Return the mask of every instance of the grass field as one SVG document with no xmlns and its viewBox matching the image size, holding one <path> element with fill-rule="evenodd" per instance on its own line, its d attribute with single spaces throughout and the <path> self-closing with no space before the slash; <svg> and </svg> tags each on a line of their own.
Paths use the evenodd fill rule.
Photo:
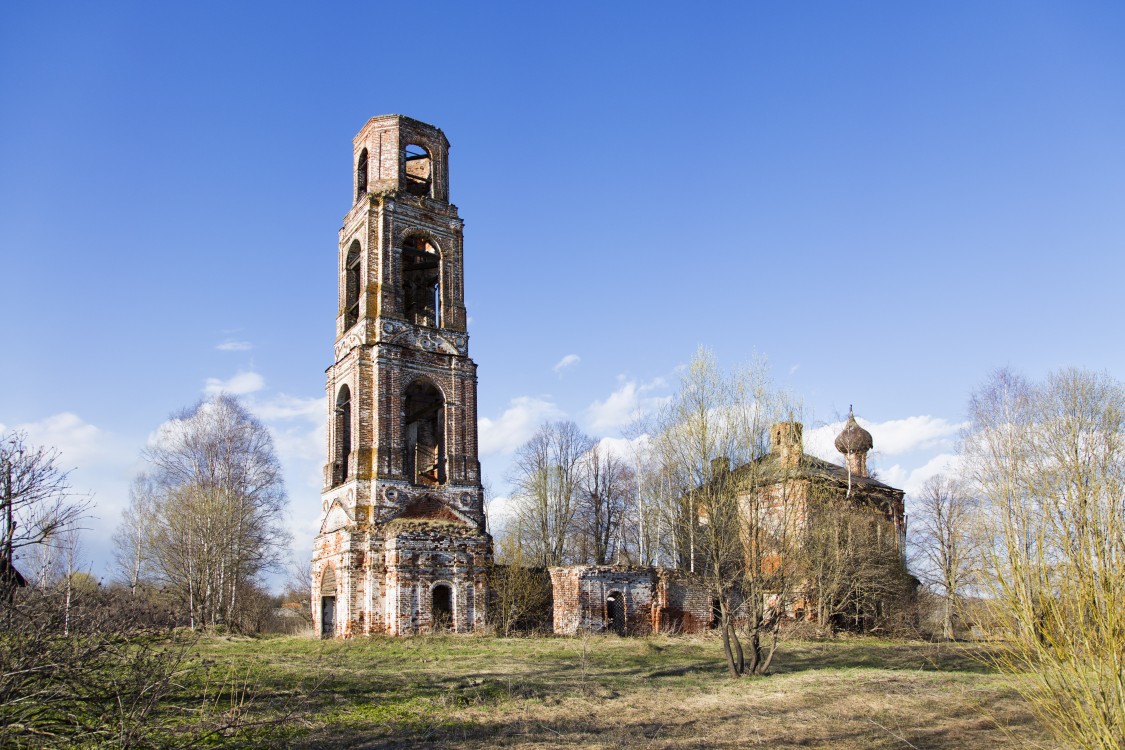
<svg viewBox="0 0 1125 750">
<path fill-rule="evenodd" d="M 733 680 L 725 675 L 719 643 L 713 639 L 680 637 L 622 638 L 614 637 L 509 639 L 439 636 L 397 639 L 377 638 L 338 642 L 299 637 L 251 638 L 210 638 L 199 644 L 204 656 L 235 670 L 235 692 L 247 695 L 254 716 L 285 716 L 283 740 L 298 748 L 497 748 L 734 748 L 758 746 L 780 748 L 983 748 L 1051 747 L 1024 704 L 1004 680 L 981 664 L 979 648 L 860 639 L 785 642 L 770 677 Z"/>
</svg>

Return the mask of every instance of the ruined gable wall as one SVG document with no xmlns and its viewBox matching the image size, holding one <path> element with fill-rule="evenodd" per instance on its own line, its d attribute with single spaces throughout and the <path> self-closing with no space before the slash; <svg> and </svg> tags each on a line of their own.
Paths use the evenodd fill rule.
<svg viewBox="0 0 1125 750">
<path fill-rule="evenodd" d="M 394 635 L 432 632 L 434 627 L 433 593 L 436 586 L 448 585 L 452 591 L 452 621 L 449 626 L 456 632 L 470 632 L 484 628 L 488 588 L 487 571 L 489 549 L 488 538 L 456 529 L 438 531 L 418 528 L 395 529 L 386 546 L 385 593 L 385 632 Z"/>
<path fill-rule="evenodd" d="M 650 568 L 636 568 L 632 569 L 603 566 L 573 566 L 549 568 L 552 584 L 554 608 L 554 633 L 562 635 L 574 635 L 580 632 L 603 632 L 614 629 L 607 600 L 611 593 L 619 593 L 624 609 L 623 630 L 632 635 L 651 631 L 654 596 L 656 587 L 655 571 Z"/>
</svg>

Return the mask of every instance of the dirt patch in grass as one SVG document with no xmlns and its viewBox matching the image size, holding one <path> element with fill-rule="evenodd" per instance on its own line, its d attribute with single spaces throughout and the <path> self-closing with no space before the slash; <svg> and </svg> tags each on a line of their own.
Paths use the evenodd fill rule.
<svg viewBox="0 0 1125 750">
<path fill-rule="evenodd" d="M 256 682 L 255 709 L 264 715 L 288 710 L 291 748 L 355 748 L 730 748 L 756 746 L 779 748 L 1017 748 L 1029 742 L 1050 746 L 1026 707 L 1004 678 L 985 668 L 979 648 L 863 639 L 789 642 L 779 654 L 775 675 L 735 680 L 726 677 L 718 641 L 706 638 L 635 638 L 605 637 L 517 639 L 440 636 L 393 639 L 374 638 L 335 643 L 296 637 L 203 642 L 205 655 L 245 669 Z"/>
</svg>

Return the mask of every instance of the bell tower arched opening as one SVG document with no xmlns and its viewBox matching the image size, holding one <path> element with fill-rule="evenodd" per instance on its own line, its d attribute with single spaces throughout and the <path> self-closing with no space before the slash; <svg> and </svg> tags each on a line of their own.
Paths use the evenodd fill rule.
<svg viewBox="0 0 1125 750">
<path fill-rule="evenodd" d="M 431 196 L 433 172 L 430 154 L 424 147 L 416 144 L 408 144 L 403 152 L 405 185 L 406 192 L 416 196 L 427 197 Z"/>
<path fill-rule="evenodd" d="M 357 162 L 356 173 L 356 193 L 355 200 L 358 201 L 366 195 L 368 188 L 368 153 L 367 148 L 363 149 Z"/>
<path fill-rule="evenodd" d="M 432 486 L 446 484 L 445 435 L 445 400 L 440 390 L 426 380 L 420 379 L 415 381 L 406 389 L 404 401 L 404 440 L 405 452 L 404 469 L 410 482 L 415 485 Z"/>
<path fill-rule="evenodd" d="M 360 307 L 360 295 L 362 284 L 362 272 L 361 249 L 359 242 L 355 240 L 350 247 L 345 262 L 345 315 L 344 330 L 350 329 L 358 322 Z"/>
<path fill-rule="evenodd" d="M 349 473 L 349 458 L 352 446 L 351 435 L 351 407 L 350 388 L 345 385 L 339 389 L 334 412 L 335 424 L 334 484 L 340 484 L 347 480 Z"/>
<path fill-rule="evenodd" d="M 436 328 L 441 326 L 440 254 L 437 248 L 420 236 L 412 236 L 404 240 L 402 251 L 402 292 L 405 318 L 409 323 Z"/>
</svg>

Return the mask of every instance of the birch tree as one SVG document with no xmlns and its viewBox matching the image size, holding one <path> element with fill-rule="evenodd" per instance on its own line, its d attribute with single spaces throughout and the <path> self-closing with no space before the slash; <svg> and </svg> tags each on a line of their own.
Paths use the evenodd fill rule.
<svg viewBox="0 0 1125 750">
<path fill-rule="evenodd" d="M 947 640 L 954 640 L 954 618 L 962 592 L 972 583 L 979 569 L 978 505 L 967 487 L 956 478 L 938 474 L 927 480 L 915 502 L 915 512 L 912 519 L 916 566 L 921 577 L 940 597 L 942 604 L 942 635 Z"/>
<path fill-rule="evenodd" d="M 152 478 L 142 471 L 134 478 L 129 491 L 129 503 L 113 536 L 114 558 L 117 579 L 128 586 L 132 596 L 136 596 L 139 585 L 150 575 L 152 551 L 150 547 L 153 535 L 151 527 L 156 518 L 157 488 Z"/>
<path fill-rule="evenodd" d="M 764 482 L 760 460 L 769 453 L 769 426 L 789 414 L 788 406 L 772 385 L 764 360 L 731 374 L 720 371 L 711 352 L 701 347 L 685 372 L 671 402 L 654 423 L 652 471 L 657 473 L 648 483 L 659 487 L 664 509 L 663 518 L 680 568 L 702 577 L 717 604 L 724 653 L 731 676 L 768 672 L 775 648 L 780 612 L 776 604 L 784 598 L 791 561 L 788 548 L 792 526 L 788 498 L 768 496 L 759 491 Z M 746 645 L 738 635 L 740 621 L 745 623 Z"/>
<path fill-rule="evenodd" d="M 282 523 L 287 503 L 280 468 L 268 430 L 233 397 L 220 394 L 176 415 L 163 426 L 154 444 L 146 452 L 156 490 L 151 517 L 140 522 L 148 532 L 146 544 L 156 578 L 180 593 L 194 627 L 224 624 L 239 627 L 243 595 L 258 584 L 263 573 L 280 565 L 289 536 Z"/>
<path fill-rule="evenodd" d="M 625 529 L 636 512 L 636 480 L 633 470 L 626 460 L 610 451 L 602 443 L 591 447 L 584 456 L 579 476 L 579 492 L 576 528 L 580 550 L 578 556 L 582 561 L 598 565 L 610 564 L 621 558 L 625 541 Z"/>
<path fill-rule="evenodd" d="M 586 457 L 594 445 L 593 440 L 582 432 L 573 421 L 559 421 L 545 424 L 525 443 L 517 449 L 511 481 L 515 486 L 514 500 L 521 543 L 527 547 L 522 553 L 532 564 L 545 567 L 561 565 L 570 561 L 575 519 L 578 511 Z"/>
<path fill-rule="evenodd" d="M 1125 579 L 1125 387 L 1109 375 L 1071 369 L 1050 374 L 1043 383 L 1032 383 L 1006 370 L 995 373 L 970 401 L 971 426 L 963 442 L 966 471 L 985 501 L 990 542 L 987 555 L 991 600 L 1012 631 L 1008 649 L 1001 652 L 1000 667 L 1022 677 L 1015 682 L 1046 727 L 1065 745 L 1102 750 L 1125 747 Z"/>
</svg>

